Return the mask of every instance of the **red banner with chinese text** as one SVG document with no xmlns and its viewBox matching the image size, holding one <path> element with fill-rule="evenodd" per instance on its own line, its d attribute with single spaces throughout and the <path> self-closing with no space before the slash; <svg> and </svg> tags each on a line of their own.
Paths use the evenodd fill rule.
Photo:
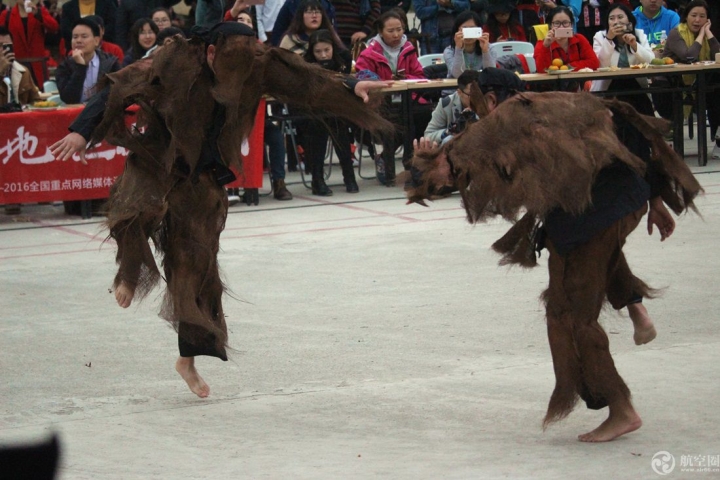
<svg viewBox="0 0 720 480">
<path fill-rule="evenodd" d="M 88 165 L 83 165 L 78 156 L 66 162 L 56 161 L 48 148 L 68 133 L 68 127 L 81 111 L 83 107 L 75 107 L 46 111 L 38 110 L 0 115 L 0 204 L 29 203 L 49 201 L 85 200 L 107 198 L 115 178 L 123 171 L 127 150 L 102 143 L 88 154 Z"/>
<path fill-rule="evenodd" d="M 0 204 L 7 204 L 78 200 L 102 199 L 108 197 L 110 187 L 123 170 L 127 153 L 127 149 L 112 146 L 104 142 L 90 150 L 86 156 L 88 165 L 83 165 L 77 155 L 67 162 L 55 161 L 48 147 L 68 134 L 68 127 L 84 107 L 73 107 L 47 111 L 40 110 L 0 115 Z M 249 188 L 262 188 L 263 170 L 265 102 L 261 101 L 251 135 L 243 145 L 243 172 L 231 186 Z M 127 120 L 132 123 L 135 118 L 131 116 Z"/>
</svg>

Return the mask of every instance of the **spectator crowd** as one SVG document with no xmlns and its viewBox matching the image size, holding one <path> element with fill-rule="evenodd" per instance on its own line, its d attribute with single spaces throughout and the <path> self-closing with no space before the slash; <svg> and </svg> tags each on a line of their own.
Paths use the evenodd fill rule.
<svg viewBox="0 0 720 480">
<path fill-rule="evenodd" d="M 424 135 L 442 143 L 461 130 L 469 115 L 468 87 L 478 71 L 488 67 L 510 68 L 524 74 L 530 71 L 525 59 L 499 57 L 491 47 L 497 42 L 523 42 L 531 44 L 536 71 L 543 72 L 561 65 L 571 68 L 625 67 L 666 57 L 675 62 L 714 60 L 720 48 L 716 35 L 720 22 L 720 2 L 640 0 L 265 0 L 261 3 L 245 0 L 4 0 L 0 5 L 0 73 L 7 80 L 0 83 L 0 107 L 5 113 L 41 98 L 43 89 L 56 88 L 62 103 L 86 103 L 99 79 L 150 54 L 165 38 L 175 35 L 189 36 L 192 26 L 209 27 L 221 21 L 239 21 L 253 28 L 259 42 L 283 48 L 338 74 L 385 80 L 436 77 L 458 78 L 458 89 L 439 98 L 415 98 L 422 105 L 412 123 L 415 129 L 382 141 L 382 152 L 375 152 L 375 145 L 345 121 L 298 122 L 293 140 L 272 115 L 265 120 L 267 161 L 276 200 L 293 199 L 284 182 L 285 172 L 302 168 L 312 176 L 312 194 L 325 196 L 334 194 L 324 181 L 323 166 L 329 139 L 339 159 L 347 193 L 359 190 L 353 170 L 353 143 L 366 142 L 375 162 L 378 181 L 389 186 L 394 184 L 396 149 L 407 136 L 418 138 Z M 672 98 L 650 91 L 652 100 L 645 94 L 628 98 L 640 112 L 671 117 Z M 647 88 L 647 79 L 624 81 L 595 81 L 589 86 L 568 83 L 567 90 L 606 91 Z M 708 96 L 708 118 L 714 139 L 720 124 L 720 95 Z M 400 124 L 401 108 L 390 95 L 382 106 L 387 117 Z M 432 53 L 443 59 L 443 65 L 424 65 L 418 58 Z M 405 167 L 412 153 L 406 141 L 403 157 Z M 711 155 L 720 158 L 720 139 Z M 666 80 L 658 76 L 652 85 L 662 85 Z"/>
</svg>

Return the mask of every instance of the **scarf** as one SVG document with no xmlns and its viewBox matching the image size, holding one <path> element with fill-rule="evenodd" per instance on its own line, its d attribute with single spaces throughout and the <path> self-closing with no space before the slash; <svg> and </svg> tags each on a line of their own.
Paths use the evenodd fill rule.
<svg viewBox="0 0 720 480">
<path fill-rule="evenodd" d="M 690 31 L 686 22 L 678 24 L 678 32 L 688 47 L 691 47 L 696 40 L 696 35 Z M 706 61 L 710 60 L 710 47 L 707 38 L 704 38 L 702 44 L 700 52 L 698 57 L 698 61 Z M 695 79 L 695 75 L 684 75 L 683 78 L 685 84 L 692 84 Z"/>
<path fill-rule="evenodd" d="M 383 53 L 385 57 L 388 61 L 390 67 L 393 74 L 397 74 L 397 68 L 398 58 L 401 51 L 407 40 L 406 34 L 405 36 L 404 34 L 398 46 L 399 47 L 391 47 L 386 44 L 383 40 L 379 33 L 374 39 L 376 41 L 381 45 L 383 49 Z"/>
</svg>

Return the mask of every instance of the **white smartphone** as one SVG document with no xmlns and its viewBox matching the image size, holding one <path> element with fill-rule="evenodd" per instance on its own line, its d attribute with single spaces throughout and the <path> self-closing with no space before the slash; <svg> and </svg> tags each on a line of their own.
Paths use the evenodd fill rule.
<svg viewBox="0 0 720 480">
<path fill-rule="evenodd" d="M 480 27 L 466 27 L 462 29 L 462 31 L 464 39 L 476 39 L 481 37 L 483 33 L 482 28 Z"/>
<path fill-rule="evenodd" d="M 573 34 L 573 29 L 568 27 L 569 28 L 556 28 L 555 31 L 555 37 L 558 38 L 569 38 L 573 37 L 574 33 Z"/>
</svg>

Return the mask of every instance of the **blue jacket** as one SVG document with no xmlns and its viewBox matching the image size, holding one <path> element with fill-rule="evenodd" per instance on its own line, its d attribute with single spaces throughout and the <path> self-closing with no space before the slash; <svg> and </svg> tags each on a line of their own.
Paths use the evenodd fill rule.
<svg viewBox="0 0 720 480">
<path fill-rule="evenodd" d="M 278 47 L 291 22 L 299 5 L 301 0 L 287 0 L 283 5 L 278 13 L 275 23 L 273 27 L 273 32 L 271 40 L 271 44 Z M 321 4 L 325 10 L 333 25 L 335 24 L 335 9 L 329 0 L 321 0 Z"/>
<path fill-rule="evenodd" d="M 679 15 L 675 12 L 662 7 L 659 13 L 652 19 L 647 18 L 642 12 L 642 7 L 638 7 L 633 13 L 637 20 L 637 28 L 643 30 L 647 37 L 650 44 L 660 44 L 663 29 L 668 36 L 671 30 L 676 27 L 680 22 Z"/>
<path fill-rule="evenodd" d="M 470 0 L 452 0 L 452 8 L 450 9 L 439 7 L 436 0 L 412 0 L 413 8 L 417 18 L 421 20 L 421 27 L 422 33 L 437 36 L 437 31 L 438 27 L 437 20 L 437 14 L 439 10 L 447 11 L 455 15 L 470 8 Z"/>
</svg>

